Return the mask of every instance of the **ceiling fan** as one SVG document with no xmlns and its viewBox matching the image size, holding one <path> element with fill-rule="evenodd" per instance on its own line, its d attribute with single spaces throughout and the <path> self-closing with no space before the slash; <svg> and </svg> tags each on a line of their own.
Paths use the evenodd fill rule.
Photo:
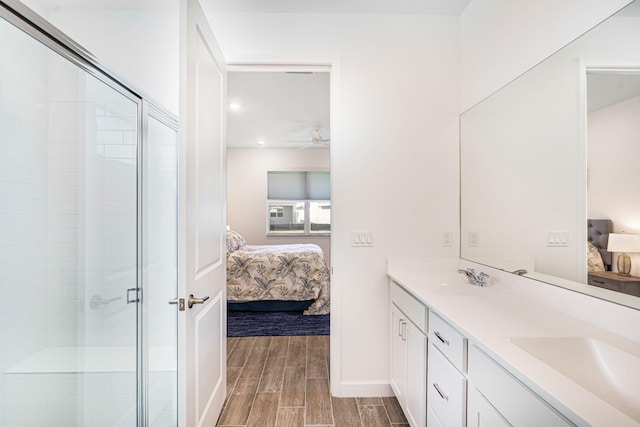
<svg viewBox="0 0 640 427">
<path fill-rule="evenodd" d="M 319 129 L 312 129 L 311 132 L 311 140 L 295 141 L 287 141 L 290 142 L 302 142 L 307 143 L 298 149 L 319 148 L 329 148 L 330 144 L 330 138 L 323 138 L 320 134 Z"/>
</svg>

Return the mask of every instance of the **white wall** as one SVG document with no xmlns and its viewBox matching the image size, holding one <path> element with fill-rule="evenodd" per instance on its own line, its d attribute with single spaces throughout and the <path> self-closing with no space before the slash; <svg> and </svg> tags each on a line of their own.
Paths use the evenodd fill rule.
<svg viewBox="0 0 640 427">
<path fill-rule="evenodd" d="M 466 110 L 542 60 L 630 2 L 630 0 L 552 0 L 526 1 L 498 0 L 472 0 L 461 16 L 461 111 Z"/>
<path fill-rule="evenodd" d="M 314 243 L 320 245 L 330 266 L 330 237 L 326 236 L 266 236 L 267 204 L 267 171 L 321 170 L 330 170 L 330 150 L 318 149 L 303 150 L 293 149 L 229 148 L 227 152 L 227 222 L 233 230 L 237 231 L 244 237 L 248 244 L 260 245 L 269 244 Z"/>
<path fill-rule="evenodd" d="M 179 50 L 178 1 L 175 2 L 175 9 L 167 10 L 117 10 L 84 8 L 76 9 L 52 8 L 49 0 L 24 0 L 25 4 L 41 14 L 54 25 L 94 55 L 108 70 L 143 92 L 151 99 L 175 114 L 178 112 L 178 62 Z"/>
<path fill-rule="evenodd" d="M 587 202 L 589 218 L 603 218 L 613 220 L 614 232 L 640 233 L 640 195 L 638 189 L 640 178 L 640 169 L 637 164 L 640 154 L 640 145 L 638 139 L 640 132 L 640 97 L 636 96 L 627 100 L 593 112 L 588 115 L 588 154 L 589 182 Z M 630 254 L 632 261 L 632 275 L 640 277 L 640 254 Z M 614 270 L 616 264 L 614 259 Z"/>
<path fill-rule="evenodd" d="M 340 223 L 340 234 L 334 233 L 332 300 L 333 320 L 340 320 L 341 332 L 340 348 L 341 382 L 333 392 L 345 395 L 388 393 L 388 285 L 386 275 L 386 258 L 391 255 L 438 256 L 457 256 L 457 246 L 442 248 L 442 231 L 453 232 L 456 242 L 458 225 L 457 191 L 458 37 L 459 26 L 457 17 L 438 16 L 293 14 L 222 14 L 210 16 L 214 32 L 229 62 L 250 58 L 278 58 L 285 61 L 298 58 L 319 61 L 326 58 L 339 60 L 339 125 L 332 122 L 332 168 L 334 224 Z M 351 230 L 370 230 L 374 232 L 375 248 L 352 248 Z"/>
</svg>

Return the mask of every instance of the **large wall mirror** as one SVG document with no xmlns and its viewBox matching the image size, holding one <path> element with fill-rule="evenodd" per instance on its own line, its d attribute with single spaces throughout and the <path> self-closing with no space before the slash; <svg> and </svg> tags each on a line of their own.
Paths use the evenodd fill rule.
<svg viewBox="0 0 640 427">
<path fill-rule="evenodd" d="M 610 233 L 640 234 L 640 0 L 636 0 L 620 11 L 461 115 L 461 257 L 466 259 L 554 284 L 561 285 L 630 306 L 640 307 L 640 253 L 631 253 L 631 277 L 622 278 L 616 271 L 617 251 L 608 251 Z M 593 240 L 603 258 L 604 272 L 588 263 L 588 239 Z M 593 224 L 605 231 L 588 231 L 587 220 L 604 220 Z M 623 283 L 627 288 L 618 292 L 605 289 L 608 285 Z M 607 286 L 599 286 L 591 279 L 600 275 Z"/>
</svg>

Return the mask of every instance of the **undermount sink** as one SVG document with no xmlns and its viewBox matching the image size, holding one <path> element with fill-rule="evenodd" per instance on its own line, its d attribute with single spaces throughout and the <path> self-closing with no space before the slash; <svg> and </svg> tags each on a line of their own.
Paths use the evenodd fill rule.
<svg viewBox="0 0 640 427">
<path fill-rule="evenodd" d="M 584 337 L 519 337 L 509 338 L 510 342 L 548 365 L 557 371 L 634 419 L 640 422 L 640 358 L 610 345 L 592 338 Z"/>
<path fill-rule="evenodd" d="M 431 272 L 426 276 L 419 278 L 424 281 L 430 292 L 440 295 L 455 295 L 460 296 L 483 295 L 483 291 L 486 292 L 485 288 L 475 285 L 469 285 L 466 279 L 458 273 L 452 272 Z"/>
</svg>

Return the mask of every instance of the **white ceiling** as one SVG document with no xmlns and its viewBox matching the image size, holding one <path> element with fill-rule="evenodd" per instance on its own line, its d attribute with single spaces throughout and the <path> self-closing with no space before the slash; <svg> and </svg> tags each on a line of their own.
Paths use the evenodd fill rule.
<svg viewBox="0 0 640 427">
<path fill-rule="evenodd" d="M 419 14 L 436 14 L 459 15 L 471 0 L 200 0 L 207 11 L 227 12 L 266 13 L 381 13 L 400 14 L 404 13 Z M 115 9 L 138 10 L 177 9 L 179 0 L 38 0 L 46 9 Z"/>
<path fill-rule="evenodd" d="M 318 130 L 322 138 L 329 138 L 330 125 L 329 118 L 329 72 L 303 73 L 267 72 L 229 72 L 227 87 L 229 104 L 240 104 L 240 109 L 229 108 L 228 114 L 227 143 L 229 147 L 242 148 L 259 148 L 258 140 L 264 140 L 264 148 L 299 148 L 310 144 L 314 130 Z"/>
<path fill-rule="evenodd" d="M 178 10 L 179 4 L 179 0 L 84 0 L 21 0 L 30 7 L 35 9 L 50 10 L 122 10 Z"/>
<path fill-rule="evenodd" d="M 207 10 L 222 12 L 289 13 L 373 13 L 396 14 L 429 14 L 460 15 L 471 0 L 201 0 Z"/>
</svg>

